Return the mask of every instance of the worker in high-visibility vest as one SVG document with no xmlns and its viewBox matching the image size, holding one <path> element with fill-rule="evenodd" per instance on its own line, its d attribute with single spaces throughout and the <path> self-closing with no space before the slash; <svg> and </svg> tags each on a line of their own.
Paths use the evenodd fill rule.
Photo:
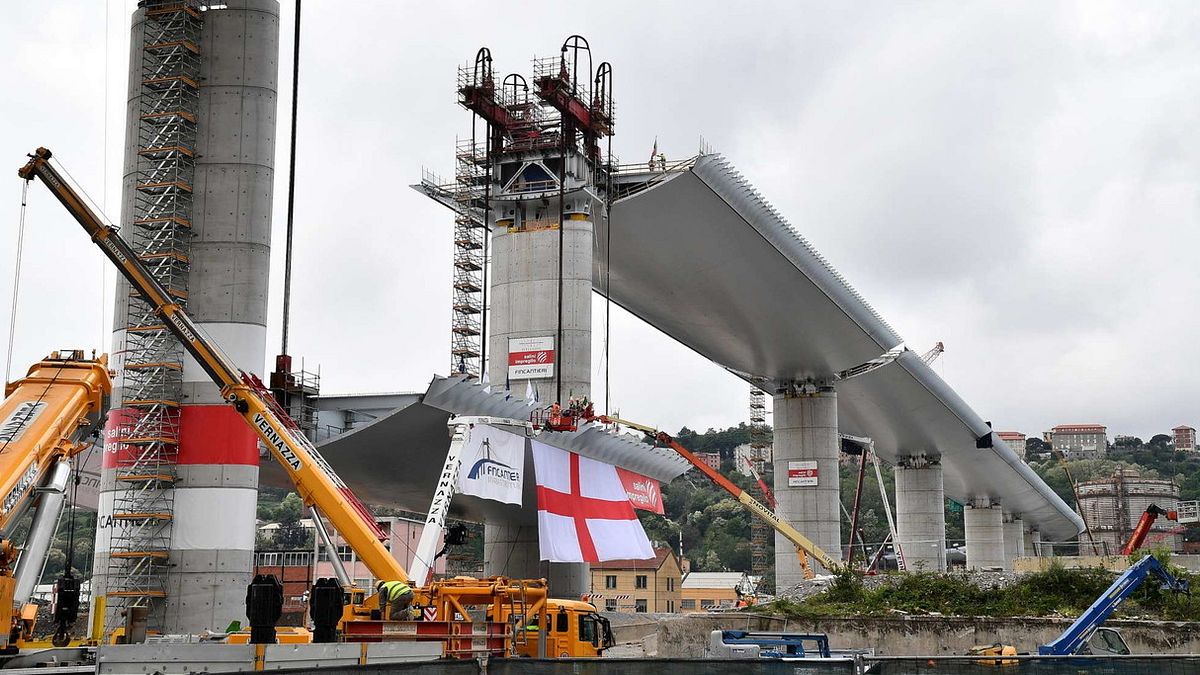
<svg viewBox="0 0 1200 675">
<path fill-rule="evenodd" d="M 414 593 L 407 583 L 400 581 L 381 581 L 375 586 L 379 595 L 381 615 L 391 620 L 409 620 L 411 616 L 409 610 L 414 598 Z"/>
</svg>

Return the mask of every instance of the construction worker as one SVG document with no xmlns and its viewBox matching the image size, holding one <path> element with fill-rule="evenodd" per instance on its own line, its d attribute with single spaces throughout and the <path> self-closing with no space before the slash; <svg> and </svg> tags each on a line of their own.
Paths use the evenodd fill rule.
<svg viewBox="0 0 1200 675">
<path fill-rule="evenodd" d="M 409 610 L 414 598 L 414 593 L 407 583 L 400 581 L 379 581 L 376 588 L 379 595 L 381 615 L 391 620 L 407 620 L 411 618 Z"/>
</svg>

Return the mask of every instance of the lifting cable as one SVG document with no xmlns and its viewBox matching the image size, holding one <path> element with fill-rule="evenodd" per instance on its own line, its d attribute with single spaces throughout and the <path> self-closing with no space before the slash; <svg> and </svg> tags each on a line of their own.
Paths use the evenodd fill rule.
<svg viewBox="0 0 1200 675">
<path fill-rule="evenodd" d="M 611 414 L 610 403 L 610 352 L 611 330 L 611 285 L 612 233 L 613 225 L 612 212 L 614 183 L 613 178 L 614 165 L 612 159 L 612 134 L 610 133 L 607 139 L 606 157 L 608 168 L 606 179 L 605 209 L 606 229 L 605 256 L 604 261 L 605 295 L 605 325 L 604 348 L 605 387 L 604 410 L 606 415 Z"/>
<path fill-rule="evenodd" d="M 17 237 L 16 254 L 14 269 L 14 277 L 10 313 L 10 320 L 5 369 L 5 383 L 11 380 L 11 367 L 18 305 L 20 276 L 23 251 L 23 243 L 27 206 L 27 197 L 29 181 L 24 181 L 22 187 L 20 213 Z"/>
<path fill-rule="evenodd" d="M 107 212 L 107 201 L 109 185 L 109 163 L 108 159 L 109 145 L 108 139 L 109 85 L 109 54 L 110 50 L 109 41 L 109 19 L 110 15 L 109 0 L 105 0 L 104 18 L 105 30 L 105 40 L 103 113 L 103 149 L 101 162 L 103 175 L 101 203 L 103 212 Z M 99 302 L 100 312 L 99 350 L 103 353 L 105 344 L 107 295 L 106 295 L 108 263 L 102 256 L 99 260 L 100 280 L 100 298 Z"/>
<path fill-rule="evenodd" d="M 555 365 L 556 383 L 555 401 L 561 405 L 563 401 L 562 392 L 563 357 L 565 350 L 563 344 L 563 324 L 564 276 L 564 254 L 565 242 L 564 238 L 565 222 L 565 185 L 567 177 L 567 138 L 568 122 L 564 114 L 561 123 L 560 140 L 561 152 L 558 201 L 559 213 L 558 244 L 557 306 L 557 333 L 554 347 L 557 361 Z"/>
<path fill-rule="evenodd" d="M 288 186 L 283 293 L 281 344 L 280 354 L 287 355 L 289 346 L 289 333 L 291 298 L 294 221 L 294 198 L 295 194 L 298 90 L 301 28 L 301 0 L 297 0 L 294 33 L 293 65 Z"/>
<path fill-rule="evenodd" d="M 71 468 L 72 476 L 72 490 L 68 515 L 69 519 L 68 532 L 68 544 L 66 552 L 65 573 L 69 577 L 73 566 L 75 547 L 75 524 L 77 512 L 79 485 L 80 487 L 82 467 L 86 466 L 96 448 L 96 443 L 94 440 L 89 446 L 87 455 L 77 462 L 73 463 Z"/>
</svg>

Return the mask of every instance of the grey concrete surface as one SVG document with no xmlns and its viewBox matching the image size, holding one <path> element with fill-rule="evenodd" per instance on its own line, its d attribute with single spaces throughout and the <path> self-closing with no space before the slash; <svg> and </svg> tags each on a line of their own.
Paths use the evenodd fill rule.
<svg viewBox="0 0 1200 675">
<path fill-rule="evenodd" d="M 946 567 L 946 531 L 942 467 L 938 461 L 921 455 L 911 455 L 901 458 L 895 468 L 895 488 L 897 536 L 908 570 L 944 571 Z"/>
<path fill-rule="evenodd" d="M 1003 522 L 1005 554 L 1005 570 L 1012 570 L 1014 559 L 1025 555 L 1024 544 L 1024 523 L 1019 517 L 1006 514 Z"/>
<path fill-rule="evenodd" d="M 264 367 L 275 142 L 278 59 L 279 3 L 275 0 L 232 0 L 205 12 L 200 41 L 201 63 L 193 201 L 188 304 L 189 315 L 217 337 L 235 337 L 221 345 L 236 363 L 256 373 Z M 244 590 L 251 577 L 252 551 L 227 545 L 221 550 L 173 548 L 161 631 L 175 633 L 224 628 L 231 620 L 244 618 Z M 133 17 L 128 86 L 123 221 L 132 219 L 137 160 L 143 14 L 140 9 Z M 257 489 L 258 466 L 180 465 L 178 488 Z M 218 390 L 198 368 L 185 366 L 182 402 L 186 404 L 221 404 Z M 114 320 L 114 353 L 123 349 L 123 329 L 127 323 L 129 285 L 119 282 Z M 102 594 L 107 586 L 108 556 L 100 550 L 94 563 L 95 589 Z M 111 470 L 101 475 L 101 490 L 114 490 Z M 255 516 L 252 509 L 234 517 L 252 526 Z M 121 391 L 116 390 L 112 399 L 120 401 Z M 172 541 L 187 541 L 175 533 Z"/>
<path fill-rule="evenodd" d="M 868 617 L 842 617 L 796 620 L 746 614 L 691 614 L 664 618 L 654 622 L 613 624 L 617 642 L 654 644 L 658 657 L 697 657 L 701 655 L 710 630 L 721 629 L 809 632 L 828 633 L 832 649 L 862 648 L 873 649 L 876 655 L 916 656 L 965 654 L 972 646 L 997 643 L 1012 644 L 1022 652 L 1036 652 L 1037 646 L 1051 641 L 1070 625 L 1072 619 L 1019 617 L 1013 618 L 907 616 Z M 1134 654 L 1200 654 L 1200 623 L 1111 620 L 1106 625 L 1120 630 Z"/>
<path fill-rule="evenodd" d="M 776 514 L 795 527 L 831 556 L 838 559 L 841 550 L 840 527 L 840 492 L 838 460 L 840 449 L 837 421 L 837 395 L 830 387 L 812 395 L 775 395 L 774 400 L 774 490 L 777 502 Z M 803 579 L 803 573 L 793 547 L 782 535 L 775 533 L 776 588 L 789 588 Z M 817 485 L 789 487 L 789 463 L 795 461 L 817 462 Z M 824 572 L 823 567 L 811 560 L 817 573 Z"/>
<path fill-rule="evenodd" d="M 1009 559 L 1005 557 L 1003 513 L 999 504 L 993 505 L 985 499 L 965 506 L 964 513 L 964 528 L 968 569 L 1011 569 L 1005 565 Z"/>
<path fill-rule="evenodd" d="M 504 228 L 496 228 L 492 236 L 492 268 L 489 328 L 489 377 L 494 386 L 507 384 L 514 393 L 524 397 L 526 380 L 508 381 L 509 338 L 532 337 L 557 337 L 558 321 L 558 265 L 559 231 L 555 229 L 510 233 Z M 592 292 L 591 275 L 594 235 L 592 221 L 566 220 L 563 232 L 563 345 L 555 345 L 557 356 L 556 368 L 562 369 L 563 404 L 568 397 L 590 395 L 591 370 Z M 556 378 L 532 379 L 540 400 L 548 404 L 558 399 Z"/>
<path fill-rule="evenodd" d="M 591 220 L 564 219 L 561 229 L 509 232 L 506 227 L 496 227 L 492 233 L 492 276 L 490 281 L 489 374 L 492 384 L 505 385 L 520 397 L 525 395 L 526 383 L 531 381 L 544 405 L 558 401 L 565 405 L 570 397 L 590 396 L 592 332 L 592 269 L 594 226 Z M 485 555 L 485 573 L 548 578 L 558 597 L 577 597 L 591 590 L 587 564 L 539 563 L 536 527 L 531 538 L 509 535 L 527 529 L 518 522 L 490 523 L 485 527 L 485 548 L 493 546 L 496 556 Z M 554 377 L 511 381 L 508 372 L 509 339 L 527 337 L 553 337 L 555 353 Z M 531 568 L 548 570 L 539 574 L 527 575 L 525 571 Z M 557 202 L 547 207 L 547 213 L 558 213 Z M 561 327 L 559 332 L 559 303 L 561 298 Z M 500 537 L 493 545 L 488 537 Z M 520 561 L 516 568 L 504 565 Z M 562 250 L 560 286 L 560 243 Z"/>
</svg>

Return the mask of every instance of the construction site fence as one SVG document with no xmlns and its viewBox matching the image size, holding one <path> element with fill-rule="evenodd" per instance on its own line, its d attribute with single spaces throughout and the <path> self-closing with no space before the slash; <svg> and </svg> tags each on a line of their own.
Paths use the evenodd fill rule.
<svg viewBox="0 0 1200 675">
<path fill-rule="evenodd" d="M 999 672 L 1008 675 L 1072 675 L 1084 673 L 1091 675 L 1139 675 L 1150 673 L 1157 675 L 1191 675 L 1200 672 L 1200 655 L 1144 655 L 1122 656 L 1049 656 L 1022 655 L 1001 657 L 868 657 L 861 660 L 858 673 L 876 675 L 994 675 Z"/>
<path fill-rule="evenodd" d="M 294 669 L 273 671 L 281 674 L 308 675 L 382 675 L 394 673 L 408 675 L 729 675 L 733 673 L 749 675 L 855 675 L 861 671 L 854 661 L 786 661 L 770 659 L 730 660 L 670 659 L 602 659 L 591 658 L 569 659 L 494 658 L 489 660 L 386 664 L 312 669 Z"/>
<path fill-rule="evenodd" d="M 1200 655 L 1118 656 L 1114 657 L 1021 655 L 1004 657 L 875 657 L 865 656 L 841 660 L 786 660 L 764 659 L 742 660 L 660 659 L 492 659 L 485 661 L 446 661 L 337 667 L 330 668 L 282 670 L 276 672 L 300 675 L 381 675 L 394 673 L 408 675 L 728 675 L 733 673 L 752 675 L 832 675 L 837 674 L 858 675 L 1025 675 L 1074 675 L 1080 673 L 1112 675 L 1139 675 L 1147 672 L 1156 675 L 1191 675 L 1200 672 Z"/>
</svg>

